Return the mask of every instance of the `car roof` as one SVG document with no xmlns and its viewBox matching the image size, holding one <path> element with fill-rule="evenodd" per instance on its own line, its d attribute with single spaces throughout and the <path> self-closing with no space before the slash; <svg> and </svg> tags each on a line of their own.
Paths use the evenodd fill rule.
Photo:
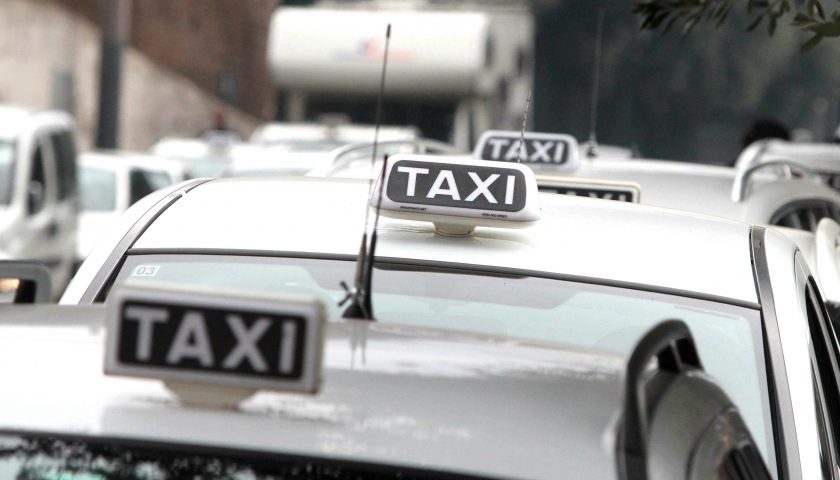
<svg viewBox="0 0 840 480">
<path fill-rule="evenodd" d="M 376 125 L 350 124 L 289 123 L 277 122 L 271 122 L 259 127 L 252 136 L 252 141 L 267 143 L 289 141 L 309 141 L 322 140 L 327 141 L 332 140 L 350 142 L 356 142 L 373 141 Z M 385 125 L 379 127 L 379 140 L 393 140 L 410 139 L 417 136 L 417 129 L 413 127 L 405 127 Z"/>
<path fill-rule="evenodd" d="M 72 128 L 73 122 L 72 117 L 65 113 L 60 111 L 35 111 L 24 107 L 9 105 L 0 105 L 0 139 L 9 140 L 13 139 L 18 135 L 27 130 L 32 128 L 40 122 L 48 122 L 52 124 L 59 124 L 69 129 Z"/>
<path fill-rule="evenodd" d="M 538 179 L 560 180 L 564 178 L 603 181 L 633 182 L 639 185 L 641 191 L 640 202 L 647 205 L 676 209 L 716 216 L 756 224 L 770 223 L 776 213 L 785 207 L 799 201 L 822 200 L 840 207 L 840 194 L 815 179 L 784 178 L 772 172 L 759 172 L 749 177 L 744 199 L 740 201 L 733 200 L 733 193 L 739 173 L 735 168 L 722 166 L 663 160 L 645 159 L 607 158 L 599 157 L 594 159 L 584 159 L 576 169 L 572 171 L 548 165 L 544 166 L 529 164 L 534 170 Z M 357 159 L 329 170 L 328 176 L 347 178 L 368 178 L 377 173 L 381 167 L 381 161 L 377 161 L 374 167 L 366 159 Z M 470 156 L 460 157 L 451 155 L 447 158 L 474 158 Z M 309 175 L 325 173 L 319 170 Z"/>
<path fill-rule="evenodd" d="M 450 238 L 435 234 L 432 224 L 387 218 L 380 218 L 377 257 L 426 262 L 457 264 L 489 270 L 515 270 L 541 276 L 570 276 L 678 291 L 686 294 L 757 303 L 749 246 L 750 228 L 745 224 L 677 211 L 609 201 L 541 194 L 542 220 L 522 229 L 478 228 L 471 238 Z M 248 178 L 214 180 L 195 187 L 164 211 L 135 242 L 132 251 L 191 251 L 260 252 L 278 255 L 344 256 L 351 259 L 356 255 L 367 208 L 369 182 L 362 180 L 308 177 Z"/>
<path fill-rule="evenodd" d="M 614 450 L 607 446 L 621 402 L 620 377 L 625 358 L 611 353 L 432 329 L 353 321 L 328 322 L 322 388 L 316 395 L 261 392 L 241 405 L 240 411 L 184 408 L 159 381 L 103 375 L 104 308 L 37 306 L 5 310 L 0 327 L 0 377 L 6 392 L 0 415 L 0 430 L 181 444 L 407 466 L 501 478 L 553 479 L 560 470 L 574 477 L 615 478 Z M 61 398 L 61 408 L 55 408 L 57 396 Z"/>
</svg>

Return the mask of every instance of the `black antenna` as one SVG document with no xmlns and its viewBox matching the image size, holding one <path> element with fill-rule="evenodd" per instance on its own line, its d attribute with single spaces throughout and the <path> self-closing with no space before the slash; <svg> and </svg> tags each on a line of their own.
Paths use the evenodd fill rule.
<svg viewBox="0 0 840 480">
<path fill-rule="evenodd" d="M 586 158 L 594 158 L 598 156 L 598 147 L 596 138 L 597 118 L 597 114 L 599 97 L 600 69 L 603 35 L 603 28 L 605 11 L 603 6 L 599 10 L 597 28 L 596 33 L 593 68 L 593 86 L 591 96 L 590 125 L 589 138 L 586 145 Z"/>
<path fill-rule="evenodd" d="M 364 227 L 357 262 L 353 289 L 349 288 L 345 282 L 340 283 L 348 295 L 339 303 L 340 307 L 350 299 L 351 303 L 342 314 L 346 318 L 374 320 L 372 307 L 371 292 L 373 260 L 376 244 L 378 223 L 385 169 L 387 162 L 387 157 L 383 162 L 376 215 L 370 245 L 367 240 L 367 227 L 369 219 L 370 207 L 366 205 Z M 374 168 L 377 154 L 379 127 L 381 123 L 382 107 L 383 100 L 391 32 L 391 24 L 389 23 L 386 29 L 386 35 L 376 113 L 373 147 L 371 161 L 371 171 Z M 368 183 L 368 200 L 373 192 L 373 183 L 375 177 L 371 176 Z"/>
<path fill-rule="evenodd" d="M 524 110 L 521 128 L 519 156 L 518 155 L 517 163 L 521 163 L 523 156 L 527 153 L 525 147 L 525 134 L 527 119 L 528 114 L 531 101 L 531 96 L 532 92 L 529 90 L 526 102 L 525 110 Z"/>
</svg>

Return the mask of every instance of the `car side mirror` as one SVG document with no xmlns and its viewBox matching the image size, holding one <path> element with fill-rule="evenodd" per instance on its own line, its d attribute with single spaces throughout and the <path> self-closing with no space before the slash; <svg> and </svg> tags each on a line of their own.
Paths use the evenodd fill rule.
<svg viewBox="0 0 840 480">
<path fill-rule="evenodd" d="M 50 273 L 46 266 L 38 262 L 13 260 L 0 261 L 0 304 L 19 304 L 46 303 L 51 300 L 51 286 Z"/>
<path fill-rule="evenodd" d="M 31 181 L 28 186 L 27 191 L 27 213 L 31 215 L 38 212 L 43 206 L 45 195 L 44 185 L 40 182 L 35 181 Z"/>
</svg>

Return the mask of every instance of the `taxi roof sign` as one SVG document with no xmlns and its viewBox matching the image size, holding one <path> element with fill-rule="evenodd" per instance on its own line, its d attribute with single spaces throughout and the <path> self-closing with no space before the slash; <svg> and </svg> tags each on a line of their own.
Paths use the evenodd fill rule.
<svg viewBox="0 0 840 480">
<path fill-rule="evenodd" d="M 371 207 L 379 207 L 382 215 L 399 218 L 433 222 L 439 233 L 450 235 L 466 235 L 471 233 L 476 226 L 488 226 L 512 228 L 526 226 L 538 220 L 540 215 L 537 184 L 533 171 L 524 165 L 449 157 L 400 154 L 388 158 L 384 179 L 380 178 L 370 201 Z"/>
<path fill-rule="evenodd" d="M 504 131 L 492 130 L 483 133 L 478 142 L 473 152 L 473 157 L 478 159 L 494 161 L 501 161 L 524 164 L 531 166 L 550 167 L 552 171 L 574 171 L 580 166 L 580 154 L 578 142 L 574 137 L 564 134 L 529 132 Z M 520 144 L 524 135 L 524 152 Z"/>
<path fill-rule="evenodd" d="M 541 176 L 538 181 L 540 191 L 570 196 L 576 196 L 634 203 L 639 203 L 641 195 L 641 188 L 638 183 L 630 182 L 594 179 L 584 179 L 553 176 Z"/>
<path fill-rule="evenodd" d="M 214 394 L 223 399 L 227 390 L 233 400 L 221 402 L 227 405 L 234 404 L 259 390 L 314 392 L 319 388 L 322 363 L 325 322 L 324 306 L 314 298 L 278 295 L 233 294 L 220 290 L 165 284 L 139 286 L 130 282 L 115 288 L 108 300 L 107 314 L 105 374 L 161 379 L 186 403 L 207 403 L 204 398 L 191 396 L 189 392 L 197 390 L 203 396 Z"/>
</svg>

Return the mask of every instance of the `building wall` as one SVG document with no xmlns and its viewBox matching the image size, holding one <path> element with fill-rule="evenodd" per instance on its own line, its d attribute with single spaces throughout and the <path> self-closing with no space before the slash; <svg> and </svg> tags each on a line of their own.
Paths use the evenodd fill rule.
<svg viewBox="0 0 840 480">
<path fill-rule="evenodd" d="M 58 108 L 70 111 L 76 118 L 79 144 L 83 148 L 91 148 L 95 136 L 98 94 L 100 37 L 97 27 L 83 16 L 74 13 L 53 2 L 42 0 L 3 0 L 0 4 L 0 72 L 0 102 L 22 105 L 37 109 Z M 247 135 L 257 126 L 258 119 L 226 104 L 188 78 L 163 67 L 135 48 L 127 48 L 124 54 L 119 134 L 119 147 L 143 151 L 164 135 L 193 136 L 212 125 L 215 111 L 222 111 L 231 126 Z"/>
<path fill-rule="evenodd" d="M 205 90 L 253 116 L 270 119 L 274 108 L 274 92 L 270 82 L 265 59 L 266 45 L 270 15 L 281 1 L 274 0 L 132 0 L 129 38 L 131 46 L 154 62 L 190 80 Z M 98 24 L 102 22 L 105 0 L 52 0 Z"/>
</svg>

